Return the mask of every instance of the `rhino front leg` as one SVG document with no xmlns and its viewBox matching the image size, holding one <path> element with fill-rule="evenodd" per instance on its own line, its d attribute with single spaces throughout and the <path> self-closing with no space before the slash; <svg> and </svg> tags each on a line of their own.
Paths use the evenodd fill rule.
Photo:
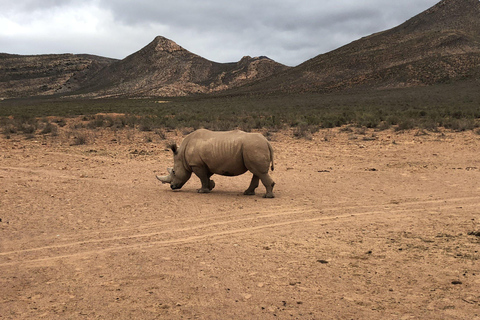
<svg viewBox="0 0 480 320">
<path fill-rule="evenodd" d="M 215 186 L 215 182 L 213 180 L 209 180 L 209 187 L 208 187 L 211 192 L 212 188 L 213 190 Z"/>
<path fill-rule="evenodd" d="M 258 187 L 259 183 L 259 178 L 258 176 L 254 174 L 251 180 L 250 186 L 248 188 L 244 193 L 244 195 L 255 195 L 255 189 Z"/>
<path fill-rule="evenodd" d="M 215 184 L 213 180 L 209 180 L 212 175 L 206 168 L 197 167 L 193 167 L 195 168 L 192 168 L 193 172 L 198 176 L 201 182 L 202 187 L 196 190 L 200 193 L 209 193 L 215 186 Z"/>
</svg>

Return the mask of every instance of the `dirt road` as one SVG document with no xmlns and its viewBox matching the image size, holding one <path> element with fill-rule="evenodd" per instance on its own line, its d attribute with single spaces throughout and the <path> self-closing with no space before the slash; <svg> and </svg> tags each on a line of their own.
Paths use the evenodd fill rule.
<svg viewBox="0 0 480 320">
<path fill-rule="evenodd" d="M 199 182 L 195 176 L 177 193 L 154 179 L 154 174 L 163 174 L 172 162 L 172 156 L 159 136 L 152 133 L 128 132 L 115 133 L 104 128 L 88 134 L 87 144 L 72 146 L 68 135 L 27 140 L 21 136 L 0 137 L 0 319 L 480 319 L 480 179 L 480 136 L 470 132 L 463 133 L 373 132 L 327 130 L 316 133 L 312 140 L 290 138 L 288 132 L 273 133 L 272 144 L 275 150 L 275 199 L 263 199 L 264 187 L 260 186 L 256 196 L 242 196 L 250 180 L 249 174 L 234 178 L 214 176 L 216 187 L 211 194 L 198 194 Z M 182 140 L 181 134 L 168 133 L 168 139 Z"/>
</svg>

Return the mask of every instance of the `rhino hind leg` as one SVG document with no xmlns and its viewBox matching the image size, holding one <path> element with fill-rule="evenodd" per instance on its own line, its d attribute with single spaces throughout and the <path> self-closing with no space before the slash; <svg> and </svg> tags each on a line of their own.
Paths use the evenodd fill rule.
<svg viewBox="0 0 480 320">
<path fill-rule="evenodd" d="M 273 193 L 273 188 L 275 184 L 275 183 L 268 173 L 261 175 L 260 178 L 262 182 L 266 189 L 266 193 L 264 196 L 264 198 L 273 198 L 275 197 Z"/>
<path fill-rule="evenodd" d="M 254 174 L 251 180 L 250 186 L 249 186 L 247 190 L 245 190 L 244 195 L 255 195 L 255 190 L 259 185 L 259 178 L 258 176 Z"/>
</svg>

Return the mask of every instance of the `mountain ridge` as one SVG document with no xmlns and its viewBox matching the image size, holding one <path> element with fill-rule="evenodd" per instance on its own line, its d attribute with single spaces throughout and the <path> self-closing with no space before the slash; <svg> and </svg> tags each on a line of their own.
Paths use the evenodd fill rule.
<svg viewBox="0 0 480 320">
<path fill-rule="evenodd" d="M 480 74 L 480 2 L 476 0 L 444 0 L 396 27 L 361 38 L 327 53 L 319 55 L 261 84 L 256 84 L 245 90 L 257 92 L 262 91 L 269 92 L 328 92 L 352 88 L 389 88 L 410 86 L 429 85 L 451 81 Z"/>
<path fill-rule="evenodd" d="M 237 62 L 221 63 L 211 61 L 188 51 L 173 41 L 158 35 L 154 40 L 136 52 L 121 60 L 111 59 L 93 56 L 68 54 L 27 56 L 0 54 L 0 69 L 6 70 L 5 76 L 0 78 L 0 97 L 19 97 L 31 95 L 69 94 L 78 97 L 91 98 L 121 96 L 183 96 L 192 94 L 216 92 L 237 87 L 249 82 L 265 78 L 275 73 L 289 68 L 264 56 L 254 57 L 245 56 Z M 71 69 L 65 67 L 63 72 L 58 71 L 58 78 L 47 77 L 42 70 L 45 66 L 51 64 L 59 66 L 74 65 Z M 14 59 L 19 60 L 17 64 L 36 71 L 33 75 L 23 73 L 14 81 L 15 67 L 9 67 Z M 32 75 L 36 81 L 29 81 Z M 15 91 L 15 87 L 24 89 Z"/>
<path fill-rule="evenodd" d="M 50 95 L 63 93 L 78 89 L 76 78 L 82 76 L 88 76 L 117 60 L 109 58 L 86 54 L 53 54 L 31 55 L 21 55 L 0 53 L 0 95 L 0 99 L 5 98 L 24 97 L 42 95 Z"/>
</svg>

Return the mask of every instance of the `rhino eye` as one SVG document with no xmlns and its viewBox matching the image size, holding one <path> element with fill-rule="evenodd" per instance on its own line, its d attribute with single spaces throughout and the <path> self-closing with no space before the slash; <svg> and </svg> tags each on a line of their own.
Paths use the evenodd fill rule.
<svg viewBox="0 0 480 320">
<path fill-rule="evenodd" d="M 175 170 L 172 170 L 172 174 L 175 175 Z"/>
</svg>

